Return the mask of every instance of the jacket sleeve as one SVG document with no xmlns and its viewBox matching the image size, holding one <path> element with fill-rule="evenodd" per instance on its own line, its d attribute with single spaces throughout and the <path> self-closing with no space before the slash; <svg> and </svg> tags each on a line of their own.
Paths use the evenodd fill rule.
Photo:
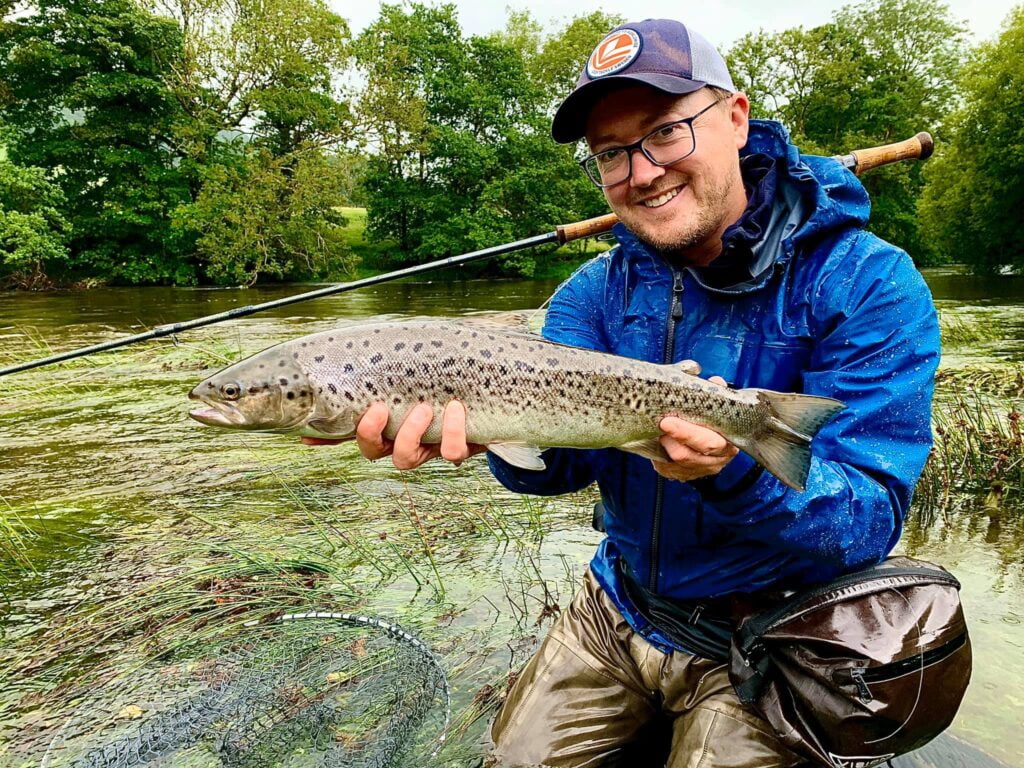
<svg viewBox="0 0 1024 768">
<path fill-rule="evenodd" d="M 803 392 L 841 399 L 848 407 L 823 427 L 812 444 L 812 462 L 805 492 L 791 490 L 765 471 L 755 478 L 753 459 L 742 452 L 710 483 L 699 485 L 707 509 L 734 525 L 739 524 L 752 541 L 770 541 L 777 547 L 818 563 L 818 572 L 823 578 L 881 561 L 897 543 L 914 488 L 931 448 L 931 401 L 940 348 L 937 315 L 927 286 L 907 255 L 869 234 L 859 234 L 848 258 L 822 280 L 811 302 L 816 341 L 809 369 L 803 373 Z"/>
<path fill-rule="evenodd" d="M 604 296 L 608 258 L 600 256 L 584 264 L 556 290 L 545 318 L 543 334 L 548 340 L 567 345 L 601 351 L 609 351 L 602 327 L 601 314 Z M 595 466 L 600 456 L 600 451 L 559 448 L 552 448 L 541 454 L 547 468 L 537 471 L 517 468 L 488 452 L 487 457 L 491 471 L 499 482 L 511 491 L 538 495 L 557 495 L 578 491 L 596 480 Z"/>
</svg>

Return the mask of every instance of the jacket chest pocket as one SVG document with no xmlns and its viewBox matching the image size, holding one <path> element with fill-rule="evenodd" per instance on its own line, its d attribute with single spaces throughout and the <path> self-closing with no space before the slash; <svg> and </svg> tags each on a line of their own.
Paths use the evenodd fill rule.
<svg viewBox="0 0 1024 768">
<path fill-rule="evenodd" d="M 719 375 L 736 388 L 755 387 L 783 391 L 802 391 L 802 373 L 808 365 L 811 354 L 811 340 L 794 339 L 785 341 L 766 341 L 762 336 L 748 335 L 741 338 L 716 335 L 693 340 L 688 356 L 701 363 L 703 376 Z"/>
</svg>

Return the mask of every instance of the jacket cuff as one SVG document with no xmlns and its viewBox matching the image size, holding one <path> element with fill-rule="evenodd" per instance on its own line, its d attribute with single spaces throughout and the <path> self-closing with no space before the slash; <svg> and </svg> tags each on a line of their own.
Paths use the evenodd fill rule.
<svg viewBox="0 0 1024 768">
<path fill-rule="evenodd" d="M 760 480 L 764 473 L 764 468 L 746 453 L 741 451 L 716 475 L 698 479 L 690 482 L 706 501 L 738 500 Z"/>
</svg>

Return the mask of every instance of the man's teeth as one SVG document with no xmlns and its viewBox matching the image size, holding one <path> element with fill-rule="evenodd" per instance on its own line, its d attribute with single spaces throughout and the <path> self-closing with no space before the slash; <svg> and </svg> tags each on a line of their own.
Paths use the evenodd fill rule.
<svg viewBox="0 0 1024 768">
<path fill-rule="evenodd" d="M 678 187 L 668 191 L 662 195 L 656 198 L 643 201 L 643 202 L 646 207 L 653 208 L 659 207 L 665 204 L 676 196 L 682 191 L 682 187 Z"/>
</svg>

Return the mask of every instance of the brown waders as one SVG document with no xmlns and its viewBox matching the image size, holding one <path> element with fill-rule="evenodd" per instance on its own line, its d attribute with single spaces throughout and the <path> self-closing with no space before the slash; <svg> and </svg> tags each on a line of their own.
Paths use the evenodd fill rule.
<svg viewBox="0 0 1024 768">
<path fill-rule="evenodd" d="M 663 654 L 631 629 L 588 570 L 583 586 L 516 681 L 492 725 L 491 734 L 495 745 L 488 764 L 502 768 L 589 768 L 629 764 L 631 768 L 661 768 L 631 757 L 630 749 L 650 722 L 664 716 L 671 724 L 671 745 L 667 768 L 783 768 L 802 764 L 802 760 L 778 741 L 765 721 L 742 707 L 729 682 L 726 665 L 682 652 Z"/>
</svg>

